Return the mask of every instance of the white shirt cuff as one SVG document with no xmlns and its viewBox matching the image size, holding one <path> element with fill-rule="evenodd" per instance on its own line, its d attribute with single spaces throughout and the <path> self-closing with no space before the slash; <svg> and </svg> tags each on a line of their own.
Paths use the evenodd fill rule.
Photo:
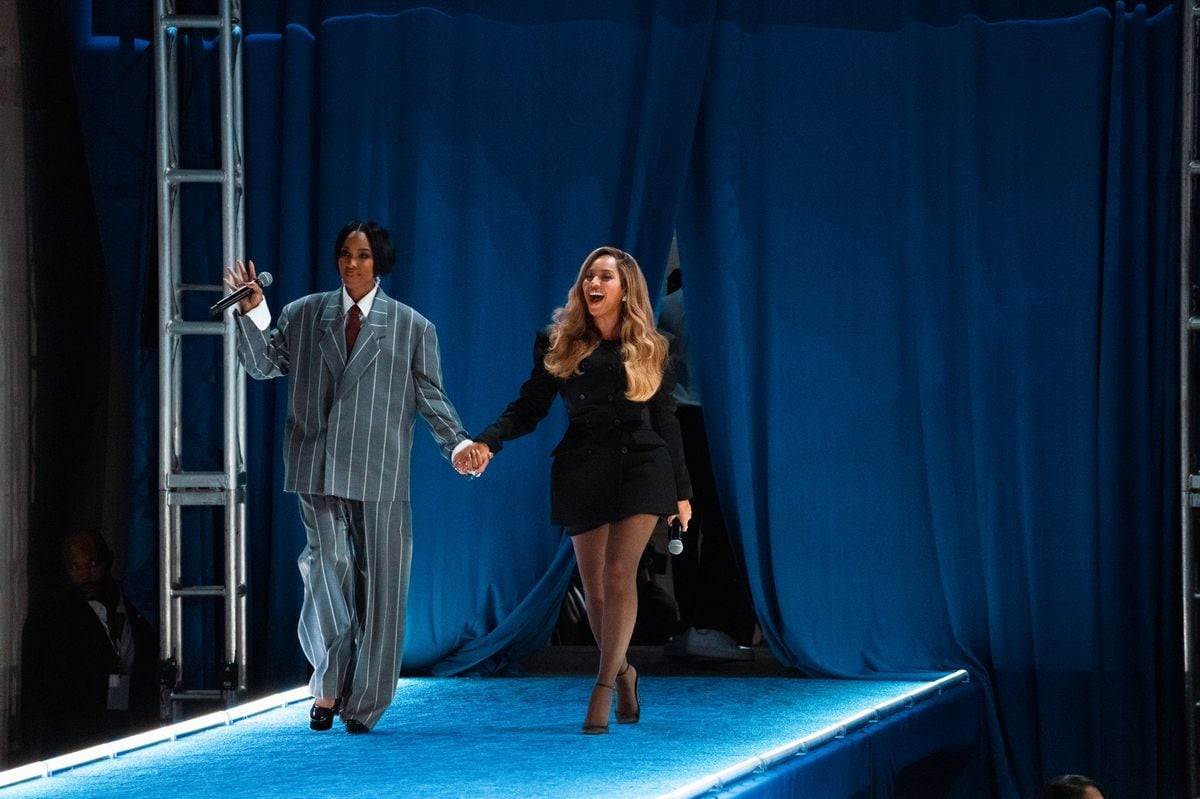
<svg viewBox="0 0 1200 799">
<path fill-rule="evenodd" d="M 265 299 L 249 311 L 243 315 L 254 323 L 258 329 L 264 331 L 269 328 L 271 320 L 271 315 Z"/>
<path fill-rule="evenodd" d="M 451 455 L 451 460 L 455 459 L 461 451 L 475 443 L 470 439 L 465 439 L 456 445 Z"/>
</svg>

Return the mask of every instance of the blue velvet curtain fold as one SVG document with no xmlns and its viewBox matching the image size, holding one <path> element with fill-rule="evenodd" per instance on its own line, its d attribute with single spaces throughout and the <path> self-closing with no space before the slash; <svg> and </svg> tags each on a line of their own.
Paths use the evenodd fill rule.
<svg viewBox="0 0 1200 799">
<path fill-rule="evenodd" d="M 736 2 L 606 4 L 333 2 L 256 3 L 246 22 L 247 254 L 277 278 L 267 295 L 275 311 L 293 297 L 337 286 L 331 237 L 347 218 L 375 217 L 392 230 L 399 261 L 383 287 L 437 324 L 447 387 L 470 432 L 484 427 L 511 398 L 530 367 L 533 335 L 563 298 L 584 255 L 602 242 L 632 250 L 658 286 L 676 228 L 718 482 L 748 569 L 759 619 L 776 656 L 808 673 L 856 677 L 970 668 L 987 693 L 995 791 L 1021 797 L 1050 772 L 1089 771 L 1116 795 L 1176 795 L 1182 713 L 1176 529 L 1176 254 L 1172 198 L 1176 20 L 1171 10 L 1061 2 L 1057 16 L 1003 3 L 896 4 L 882 17 L 837 5 Z M 405 665 L 437 674 L 504 672 L 547 639 L 571 565 L 569 543 L 548 522 L 548 455 L 564 424 L 557 410 L 534 435 L 505 448 L 481 481 L 459 479 L 423 435 L 413 450 L 415 549 Z M 121 345 L 133 375 L 136 475 L 129 583 L 154 605 L 155 354 L 139 298 L 152 294 L 153 191 L 149 53 L 138 39 L 93 37 L 92 2 L 75 2 L 77 79 Z M 280 491 L 284 383 L 251 384 L 249 458 L 254 668 L 260 685 L 292 684 L 305 676 L 293 628 L 300 589 L 294 560 L 304 540 L 293 499 Z M 212 157 L 205 45 L 191 42 L 186 111 L 195 161 Z M 198 244 L 187 267 L 214 281 L 220 255 Z M 212 197 L 185 207 L 192 230 L 212 230 Z M 199 399 L 192 415 L 197 443 L 216 422 Z M 198 558 L 213 532 L 197 520 Z"/>
<path fill-rule="evenodd" d="M 1156 763 L 1155 752 L 1178 752 L 1176 671 L 1178 582 L 1173 505 L 1176 460 L 1174 239 L 1171 224 L 1175 22 L 1168 11 L 1148 20 L 1143 8 L 1048 21 L 988 23 L 969 16 L 946 28 L 912 24 L 893 32 L 816 29 L 723 13 L 717 28 L 680 228 L 680 258 L 687 271 L 689 318 L 705 318 L 692 340 L 705 357 L 702 385 L 719 474 L 748 562 L 759 618 L 777 655 L 811 672 L 849 676 L 966 667 L 986 682 L 999 795 L 1029 796 L 1035 776 L 1090 769 L 1113 793 L 1173 795 L 1173 774 Z"/>
</svg>

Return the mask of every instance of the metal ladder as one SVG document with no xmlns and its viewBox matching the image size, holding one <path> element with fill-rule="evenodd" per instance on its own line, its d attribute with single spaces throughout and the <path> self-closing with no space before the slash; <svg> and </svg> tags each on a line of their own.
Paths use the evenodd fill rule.
<svg viewBox="0 0 1200 799">
<path fill-rule="evenodd" d="M 241 0 L 214 0 L 214 15 L 177 15 L 175 0 L 154 0 L 153 21 L 157 149 L 158 250 L 159 456 L 158 512 L 160 543 L 160 633 L 163 718 L 180 718 L 184 702 L 195 700 L 232 704 L 245 696 L 247 644 L 245 514 L 244 496 L 245 378 L 237 363 L 235 329 L 231 312 L 219 321 L 189 321 L 182 318 L 185 292 L 223 293 L 220 277 L 215 284 L 189 284 L 181 281 L 181 188 L 189 183 L 220 187 L 222 267 L 244 256 L 244 235 L 242 141 L 242 51 Z M 184 32 L 215 32 L 219 94 L 220 169 L 190 169 L 180 164 L 179 106 L 180 42 Z M 182 418 L 182 351 L 185 340 L 197 336 L 221 336 L 219 365 L 222 376 L 223 460 L 221 471 L 183 471 L 182 449 L 186 420 Z M 219 688 L 185 687 L 184 599 L 222 599 L 224 637 Z M 223 575 L 211 585 L 184 585 L 181 541 L 184 507 L 221 515 Z M 215 648 L 214 640 L 200 643 Z"/>
<path fill-rule="evenodd" d="M 1198 420 L 1192 409 L 1191 395 L 1195 380 L 1191 363 L 1199 354 L 1194 344 L 1200 323 L 1196 310 L 1200 297 L 1200 287 L 1196 283 L 1195 249 L 1200 239 L 1197 235 L 1196 200 L 1197 181 L 1200 177 L 1200 143 L 1197 135 L 1198 53 L 1200 18 L 1200 0 L 1189 0 L 1179 5 L 1181 31 L 1180 74 L 1181 151 L 1180 218 L 1180 309 L 1181 313 L 1180 348 L 1180 390 L 1181 480 L 1182 491 L 1181 514 L 1182 613 L 1184 657 L 1183 662 L 1186 713 L 1185 720 L 1188 796 L 1200 799 L 1200 756 L 1197 752 L 1200 736 L 1200 678 L 1197 669 L 1200 647 L 1197 635 L 1200 618 L 1200 572 L 1197 568 L 1200 539 L 1197 534 L 1196 515 L 1200 505 L 1200 472 L 1192 439 Z"/>
</svg>

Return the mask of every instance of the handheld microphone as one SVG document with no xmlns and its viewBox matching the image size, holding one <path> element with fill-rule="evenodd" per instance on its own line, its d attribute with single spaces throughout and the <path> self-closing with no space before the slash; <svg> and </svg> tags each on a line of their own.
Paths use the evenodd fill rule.
<svg viewBox="0 0 1200 799">
<path fill-rule="evenodd" d="M 683 552 L 684 546 L 682 539 L 683 528 L 680 520 L 676 517 L 669 525 L 668 541 L 667 546 L 668 552 L 672 555 L 679 555 Z"/>
<path fill-rule="evenodd" d="M 224 297 L 210 307 L 210 313 L 212 317 L 218 317 L 228 308 L 252 293 L 253 288 L 248 284 L 240 287 Z M 272 275 L 268 272 L 260 272 L 252 282 L 263 288 L 270 286 L 273 281 Z"/>
</svg>

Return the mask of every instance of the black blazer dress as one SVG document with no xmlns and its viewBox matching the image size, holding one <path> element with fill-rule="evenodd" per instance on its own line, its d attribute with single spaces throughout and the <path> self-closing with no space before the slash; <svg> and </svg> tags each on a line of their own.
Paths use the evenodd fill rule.
<svg viewBox="0 0 1200 799">
<path fill-rule="evenodd" d="M 656 394 L 644 403 L 625 398 L 626 378 L 619 341 L 603 341 L 580 365 L 580 373 L 561 380 L 546 372 L 543 361 L 550 340 L 545 329 L 535 339 L 532 371 L 516 398 L 492 425 L 474 438 L 498 453 L 505 442 L 530 433 L 548 412 L 556 394 L 562 396 L 569 420 L 566 432 L 552 453 L 551 488 L 551 524 L 567 527 L 571 535 L 636 514 L 674 515 L 678 501 L 691 498 L 691 486 L 684 459 L 679 425 L 675 415 L 673 356 L 666 358 L 662 383 Z"/>
</svg>

